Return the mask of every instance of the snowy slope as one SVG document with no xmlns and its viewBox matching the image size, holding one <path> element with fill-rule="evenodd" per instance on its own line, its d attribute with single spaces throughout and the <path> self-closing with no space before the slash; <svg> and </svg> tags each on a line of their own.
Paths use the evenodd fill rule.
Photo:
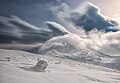
<svg viewBox="0 0 120 83">
<path fill-rule="evenodd" d="M 4 50 L 0 49 L 0 83 L 27 83 L 25 82 L 32 83 L 74 83 L 72 82 L 79 83 L 119 83 L 120 81 L 120 72 L 116 70 L 112 69 L 110 69 L 93 65 L 83 63 L 75 61 L 74 61 L 67 59 L 63 59 L 55 57 L 48 57 L 34 54 L 20 51 L 16 51 L 12 50 L 11 51 L 7 50 Z M 38 58 L 42 60 L 44 60 L 48 62 L 48 66 L 45 72 L 41 72 L 33 71 L 29 68 L 32 67 L 37 63 Z M 7 60 L 10 58 L 10 61 Z"/>
</svg>

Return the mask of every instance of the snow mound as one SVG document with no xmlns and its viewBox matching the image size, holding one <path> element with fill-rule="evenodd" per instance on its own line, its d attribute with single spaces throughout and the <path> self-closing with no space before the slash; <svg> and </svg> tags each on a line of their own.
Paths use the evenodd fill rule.
<svg viewBox="0 0 120 83">
<path fill-rule="evenodd" d="M 32 68 L 36 71 L 40 71 L 39 72 L 43 71 L 47 68 L 48 64 L 46 61 L 42 60 L 38 61 L 37 64 Z"/>
</svg>

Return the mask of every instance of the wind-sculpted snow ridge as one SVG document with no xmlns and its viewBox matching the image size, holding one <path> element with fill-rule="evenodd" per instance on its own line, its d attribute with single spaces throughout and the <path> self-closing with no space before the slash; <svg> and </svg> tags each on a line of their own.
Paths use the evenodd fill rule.
<svg viewBox="0 0 120 83">
<path fill-rule="evenodd" d="M 35 26 L 30 24 L 16 16 L 12 16 L 12 18 L 8 18 L 6 17 L 0 16 L 0 42 L 3 43 L 37 43 L 44 42 L 48 40 L 53 37 L 66 34 L 69 33 L 66 29 L 63 29 L 65 28 L 61 26 L 61 25 L 54 22 L 48 22 L 46 23 L 51 31 L 47 30 L 49 31 L 45 30 L 42 30 L 39 28 Z M 55 31 L 56 29 L 56 33 Z"/>
</svg>

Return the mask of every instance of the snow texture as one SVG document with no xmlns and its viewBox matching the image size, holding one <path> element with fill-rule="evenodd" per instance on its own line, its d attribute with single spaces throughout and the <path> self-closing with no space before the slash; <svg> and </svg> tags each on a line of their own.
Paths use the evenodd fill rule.
<svg viewBox="0 0 120 83">
<path fill-rule="evenodd" d="M 119 83 L 120 81 L 120 72 L 116 70 L 103 67 L 94 65 L 92 65 L 75 61 L 68 59 L 64 59 L 56 57 L 51 57 L 39 55 L 34 54 L 21 51 L 11 50 L 6 50 L 0 49 L 0 83 L 27 83 L 25 82 L 32 83 L 74 83 L 72 82 L 79 83 L 115 83 Z M 43 72 L 34 71 L 32 67 L 38 62 L 38 58 L 47 62 L 48 64 L 48 65 L 47 69 Z M 6 60 L 9 59 L 6 57 L 10 57 L 10 61 Z"/>
</svg>

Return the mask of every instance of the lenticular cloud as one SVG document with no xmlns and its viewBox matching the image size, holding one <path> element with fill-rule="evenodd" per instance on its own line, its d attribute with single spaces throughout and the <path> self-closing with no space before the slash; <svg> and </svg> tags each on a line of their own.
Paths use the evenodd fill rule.
<svg viewBox="0 0 120 83">
<path fill-rule="evenodd" d="M 24 44 L 25 43 L 31 44 L 45 42 L 53 37 L 54 37 L 67 34 L 68 33 L 69 33 L 64 27 L 59 24 L 58 24 L 55 22 L 45 22 L 46 26 L 47 24 L 50 30 L 44 30 L 37 27 L 23 20 L 16 16 L 12 16 L 12 18 L 11 18 L 0 16 L 0 43 L 10 43 L 10 44 L 14 42 L 15 43 L 17 44 L 20 43 Z"/>
</svg>

